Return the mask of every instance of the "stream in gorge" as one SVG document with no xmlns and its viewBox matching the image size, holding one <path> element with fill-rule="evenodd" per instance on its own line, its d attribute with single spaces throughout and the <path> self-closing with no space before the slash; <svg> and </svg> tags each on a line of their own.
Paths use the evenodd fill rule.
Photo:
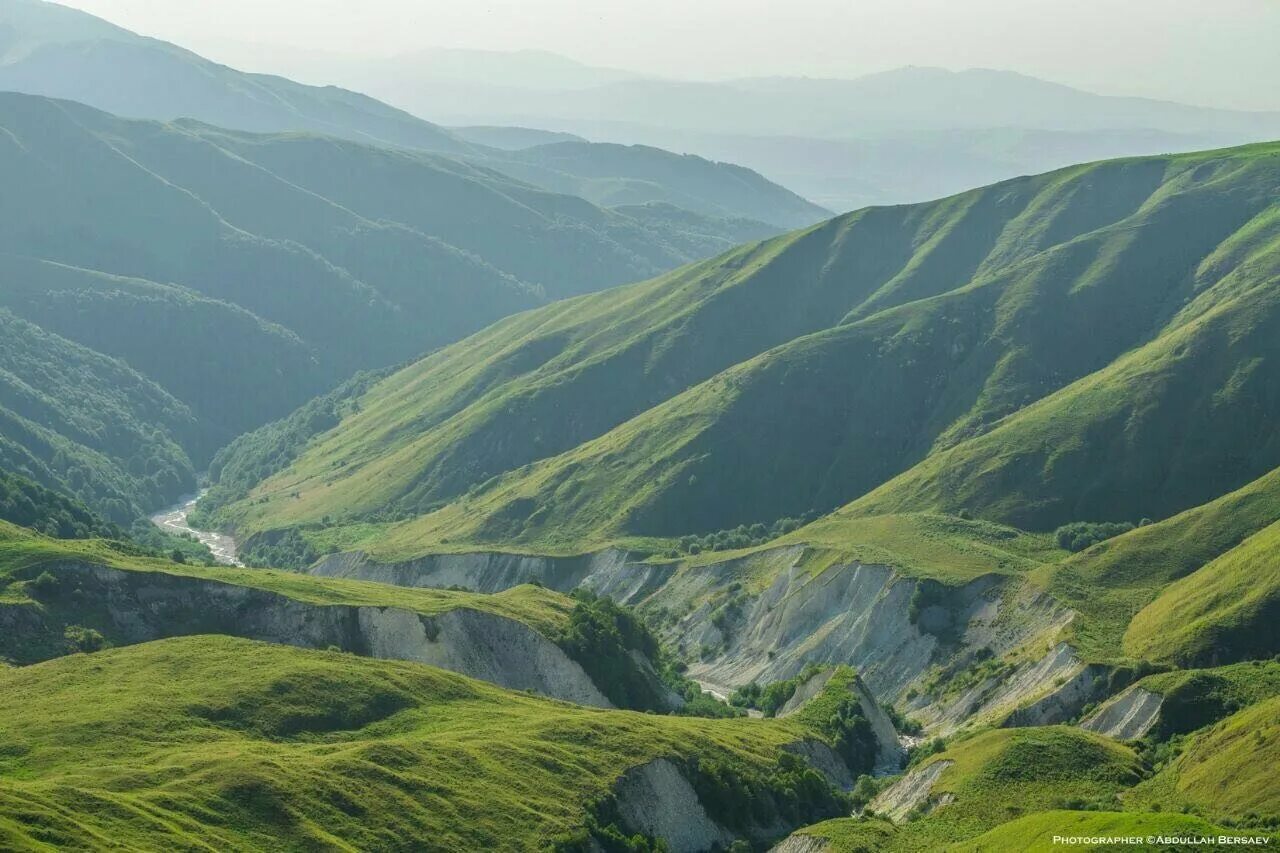
<svg viewBox="0 0 1280 853">
<path fill-rule="evenodd" d="M 188 516 L 198 501 L 206 492 L 202 491 L 198 494 L 182 498 L 179 503 L 151 516 L 151 522 L 167 532 L 180 535 L 185 534 L 192 536 L 209 548 L 218 564 L 242 566 L 237 557 L 237 543 L 232 537 L 222 533 L 195 529 L 188 522 Z"/>
</svg>

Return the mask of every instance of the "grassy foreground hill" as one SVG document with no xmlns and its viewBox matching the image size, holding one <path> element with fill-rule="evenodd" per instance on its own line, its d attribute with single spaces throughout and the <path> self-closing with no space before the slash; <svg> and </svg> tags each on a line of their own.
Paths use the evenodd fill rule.
<svg viewBox="0 0 1280 853">
<path fill-rule="evenodd" d="M 839 800 L 823 777 L 782 751 L 782 746 L 816 736 L 802 721 L 705 720 L 586 709 L 503 690 L 430 667 L 268 645 L 223 637 L 190 637 L 72 657 L 0 673 L 0 715 L 6 722 L 0 746 L 0 846 L 10 849 L 287 850 L 587 850 L 592 836 L 620 839 L 641 831 L 625 819 L 645 812 L 645 804 L 630 802 L 625 779 L 660 759 L 683 784 L 703 824 L 740 828 L 794 826 L 808 818 L 839 813 Z M 731 791 L 752 793 L 738 800 L 723 796 Z"/>
<path fill-rule="evenodd" d="M 1173 798 L 1146 797 L 1136 802 L 1137 794 L 1162 781 L 1163 772 L 1147 783 L 1140 780 L 1151 772 L 1142 757 L 1129 747 L 1069 727 L 988 730 L 963 740 L 912 768 L 902 780 L 884 791 L 868 805 L 873 812 L 856 819 L 837 819 L 802 829 L 782 850 L 809 850 L 819 853 L 861 853 L 865 851 L 968 851 L 972 853 L 1058 849 L 1054 836 L 1093 838 L 1071 845 L 1086 850 L 1124 849 L 1101 838 L 1142 837 L 1137 849 L 1156 850 L 1177 849 L 1154 840 L 1154 836 L 1274 838 L 1274 830 L 1258 824 L 1261 815 L 1274 814 L 1274 802 L 1253 811 L 1252 827 L 1233 828 L 1242 810 L 1217 808 L 1204 801 L 1194 814 L 1178 813 Z"/>
<path fill-rule="evenodd" d="M 864 210 L 643 283 L 521 314 L 423 360 L 369 388 L 341 423 L 313 438 L 290 465 L 219 515 L 243 532 L 325 527 L 324 542 L 398 560 L 429 552 L 486 549 L 575 554 L 618 542 L 639 544 L 824 513 L 848 503 L 849 516 L 927 512 L 969 515 L 1043 532 L 1070 522 L 1159 520 L 1215 499 L 1280 466 L 1280 446 L 1264 427 L 1280 414 L 1274 367 L 1280 264 L 1280 148 L 1262 145 L 1204 153 L 1106 162 L 1003 183 L 930 204 Z"/>
</svg>

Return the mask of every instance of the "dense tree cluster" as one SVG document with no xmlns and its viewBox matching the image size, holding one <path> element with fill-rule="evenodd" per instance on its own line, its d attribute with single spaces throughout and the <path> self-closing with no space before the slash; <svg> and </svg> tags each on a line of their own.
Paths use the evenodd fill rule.
<svg viewBox="0 0 1280 853">
<path fill-rule="evenodd" d="M 0 520 L 34 529 L 49 536 L 66 539 L 99 537 L 116 538 L 122 534 L 116 525 L 105 521 L 79 502 L 18 476 L 0 470 Z"/>
</svg>

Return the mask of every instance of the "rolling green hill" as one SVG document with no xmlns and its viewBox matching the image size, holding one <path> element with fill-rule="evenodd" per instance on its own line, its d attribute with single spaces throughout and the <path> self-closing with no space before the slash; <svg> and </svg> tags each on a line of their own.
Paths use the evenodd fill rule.
<svg viewBox="0 0 1280 853">
<path fill-rule="evenodd" d="M 111 650 L 0 672 L 0 714 L 6 721 L 0 764 L 0 845 L 11 850 L 126 847 L 150 850 L 309 850 L 318 849 L 583 850 L 596 837 L 644 835 L 624 818 L 646 808 L 625 782 L 659 758 L 698 787 L 683 783 L 695 809 L 733 836 L 773 833 L 839 812 L 840 802 L 823 777 L 780 748 L 813 735 L 801 721 L 705 720 L 587 709 L 502 690 L 430 667 L 282 647 L 220 637 L 194 637 Z"/>
<path fill-rule="evenodd" d="M 1138 651 L 1125 635 L 1132 619 L 1160 596 L 1173 583 L 1198 585 L 1206 577 L 1200 571 L 1223 560 L 1228 570 L 1235 559 L 1227 556 L 1247 552 L 1246 544 L 1258 541 L 1280 516 L 1280 470 L 1276 470 L 1227 495 L 1161 522 L 1139 528 L 1072 556 L 1054 569 L 1047 585 L 1050 592 L 1079 613 L 1072 627 L 1073 641 L 1088 655 L 1101 660 L 1121 658 L 1125 651 Z M 1237 595 L 1269 595 L 1273 590 L 1258 578 L 1238 577 Z M 1219 581 L 1233 577 L 1213 570 Z"/>
<path fill-rule="evenodd" d="M 1280 521 L 1190 575 L 1171 584 L 1152 602 L 1134 616 L 1125 634 L 1125 648 L 1135 657 L 1157 660 L 1172 660 L 1184 665 L 1211 665 L 1221 662 L 1264 657 L 1280 646 L 1280 630 L 1277 619 L 1280 610 Z"/>
<path fill-rule="evenodd" d="M 1134 792 L 1134 803 L 1144 804 L 1159 803 L 1165 807 L 1184 808 L 1239 818 L 1280 815 L 1280 795 L 1275 784 L 1275 769 L 1280 758 L 1280 698 L 1274 697 L 1241 710 L 1190 737 L 1183 750 L 1158 773 Z"/>
<path fill-rule="evenodd" d="M 1161 813 L 1175 803 L 1168 799 L 1138 797 L 1163 777 L 1138 785 L 1144 772 L 1143 761 L 1129 748 L 1067 727 L 985 731 L 962 741 L 908 771 L 908 778 L 924 779 L 918 800 L 902 789 L 890 788 L 871 805 L 889 809 L 894 801 L 917 803 L 910 814 L 897 816 L 894 822 L 878 817 L 833 820 L 802 829 L 793 840 L 812 839 L 823 853 L 860 853 L 864 851 L 949 851 L 973 853 L 1057 849 L 1052 836 L 1124 836 L 1185 835 L 1273 837 L 1268 829 L 1232 829 L 1241 810 L 1202 803 L 1208 816 Z M 1087 851 L 1119 849 L 1108 843 L 1072 844 Z M 929 773 L 931 764 L 942 768 L 940 773 Z M 1167 849 L 1155 844 L 1139 849 Z M 1267 813 L 1268 803 L 1253 816 Z"/>
<path fill-rule="evenodd" d="M 1241 487 L 1280 464 L 1280 446 L 1263 425 L 1280 415 L 1274 368 L 1280 300 L 1279 148 L 1264 145 L 1189 155 L 1105 162 L 1008 182 L 925 205 L 865 210 L 646 282 L 542 309 L 499 324 L 392 375 L 359 398 L 359 410 L 313 441 L 295 462 L 220 515 L 245 532 L 327 523 L 350 531 L 329 538 L 386 558 L 479 548 L 574 554 L 616 542 L 664 539 L 825 512 L 853 502 L 842 514 L 963 513 L 1042 532 L 1070 522 L 1163 519 Z"/>
</svg>

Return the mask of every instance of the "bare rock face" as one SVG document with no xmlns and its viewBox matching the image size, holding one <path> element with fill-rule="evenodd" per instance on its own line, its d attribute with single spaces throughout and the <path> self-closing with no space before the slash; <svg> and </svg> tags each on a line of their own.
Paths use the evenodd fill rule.
<svg viewBox="0 0 1280 853">
<path fill-rule="evenodd" d="M 830 784 L 845 791 L 851 790 L 855 781 L 843 759 L 827 744 L 819 740 L 805 739 L 783 746 L 784 750 L 802 758 L 812 767 L 824 775 Z"/>
<path fill-rule="evenodd" d="M 597 707 L 613 707 L 582 668 L 549 639 L 518 620 L 463 607 L 431 616 L 392 607 L 311 604 L 272 592 L 217 581 L 166 574 L 128 571 L 88 564 L 70 563 L 55 567 L 57 574 L 74 578 L 82 601 L 92 601 L 95 611 L 105 616 L 104 632 L 115 644 L 132 644 L 169 637 L 209 633 L 222 634 L 307 648 L 336 648 L 361 655 L 426 663 L 512 689 L 534 691 L 550 697 Z M 57 636 L 77 617 L 54 606 L 41 615 L 27 608 L 26 620 L 40 619 L 40 626 L 30 626 L 26 636 Z"/>
<path fill-rule="evenodd" d="M 886 816 L 895 823 L 900 823 L 917 808 L 929 805 L 932 788 L 944 771 L 955 762 L 948 760 L 938 760 L 910 772 L 879 795 L 867 807 L 878 814 Z"/>
<path fill-rule="evenodd" d="M 771 849 L 768 853 L 824 853 L 832 847 L 826 839 L 800 834 L 796 834 L 788 837 Z"/>
<path fill-rule="evenodd" d="M 1148 733 L 1158 721 L 1164 700 L 1162 696 L 1134 685 L 1120 693 L 1099 708 L 1080 724 L 1082 728 L 1121 741 L 1139 739 Z"/>
<path fill-rule="evenodd" d="M 431 555 L 400 563 L 381 563 L 360 552 L 343 553 L 322 558 L 307 571 L 316 576 L 357 579 L 410 587 L 437 588 L 459 588 L 478 592 L 495 593 L 526 583 L 537 583 L 547 588 L 567 592 L 580 586 L 623 603 L 635 601 L 652 591 L 671 571 L 666 567 L 630 562 L 628 553 L 615 549 L 608 549 L 594 554 L 566 557 L 550 557 L 491 552 Z"/>
<path fill-rule="evenodd" d="M 999 578 L 980 578 L 957 589 L 945 612 L 912 615 L 911 602 L 917 588 L 916 580 L 902 577 L 889 566 L 858 563 L 836 565 L 816 575 L 799 564 L 804 549 L 792 547 L 754 555 L 750 559 L 772 559 L 773 582 L 758 594 L 744 595 L 733 619 L 726 620 L 710 598 L 669 630 L 669 639 L 682 644 L 687 656 L 703 658 L 690 666 L 691 678 L 732 689 L 754 681 L 762 684 L 793 677 L 807 663 L 840 663 L 853 665 L 874 694 L 887 701 L 897 698 L 931 666 L 939 649 L 940 638 L 928 630 L 945 621 L 948 633 L 963 635 L 968 625 L 989 611 Z M 645 606 L 666 606 L 678 612 L 680 602 L 708 598 L 707 591 L 725 587 L 740 569 L 730 560 L 678 575 L 647 600 Z M 702 648 L 715 649 L 712 655 L 699 655 Z"/>
<path fill-rule="evenodd" d="M 697 853 L 717 847 L 728 847 L 736 836 L 710 818 L 700 802 L 694 789 L 675 765 L 667 759 L 658 759 L 627 771 L 615 787 L 618 810 L 628 829 L 665 841 L 673 853 Z"/>
</svg>

